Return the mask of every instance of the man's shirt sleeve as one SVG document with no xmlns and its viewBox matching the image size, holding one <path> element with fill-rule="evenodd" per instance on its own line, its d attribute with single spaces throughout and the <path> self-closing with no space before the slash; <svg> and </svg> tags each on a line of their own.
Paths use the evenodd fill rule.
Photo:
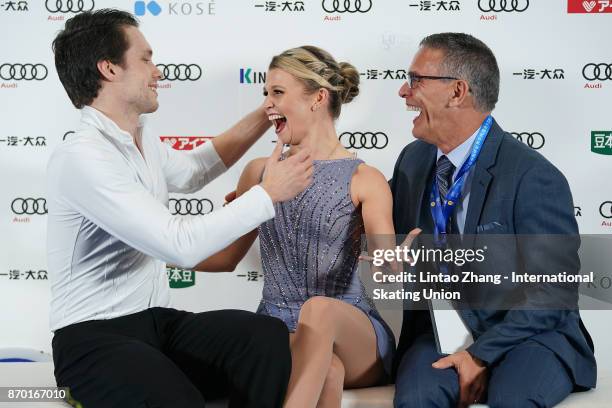
<svg viewBox="0 0 612 408">
<path fill-rule="evenodd" d="M 132 178 L 130 169 L 123 161 L 111 159 L 117 153 L 104 146 L 82 146 L 78 148 L 72 147 L 59 152 L 50 171 L 51 188 L 56 190 L 56 195 L 65 206 L 76 211 L 122 241 L 145 254 L 179 266 L 190 267 L 222 249 L 241 236 L 251 231 L 264 221 L 274 217 L 274 207 L 269 196 L 261 186 L 255 186 L 227 206 L 206 215 L 188 217 L 171 214 L 167 208 L 147 191 L 140 182 Z M 202 180 L 208 180 L 220 170 L 218 164 L 213 164 Z M 205 158 L 198 158 L 204 163 Z"/>
<path fill-rule="evenodd" d="M 164 143 L 156 140 L 162 167 L 168 187 L 169 192 L 178 193 L 192 193 L 199 190 L 227 170 L 225 165 L 216 151 L 212 142 L 209 141 L 191 151 L 178 151 Z"/>
</svg>

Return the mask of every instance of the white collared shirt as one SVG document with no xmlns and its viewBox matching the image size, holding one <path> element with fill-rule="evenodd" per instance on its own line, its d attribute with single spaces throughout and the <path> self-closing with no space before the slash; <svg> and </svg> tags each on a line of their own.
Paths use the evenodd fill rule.
<svg viewBox="0 0 612 408">
<path fill-rule="evenodd" d="M 446 155 L 446 156 L 455 167 L 452 180 L 454 182 L 461 167 L 468 158 L 471 152 L 473 144 L 480 129 L 480 126 L 474 134 Z M 465 181 L 463 185 L 461 197 L 456 207 L 455 214 L 458 228 L 461 234 L 463 234 L 464 230 L 471 188 L 471 182 L 473 175 L 473 166 L 465 176 Z M 444 154 L 438 147 L 436 162 Z"/>
<path fill-rule="evenodd" d="M 189 193 L 197 191 L 227 170 L 211 142 L 189 152 L 177 152 L 150 133 L 141 123 L 142 155 L 130 134 L 122 130 L 110 119 L 92 107 L 84 107 L 82 111 L 81 128 L 54 151 L 47 166 L 47 201 L 48 205 L 47 258 L 52 293 L 50 319 L 50 326 L 53 331 L 77 322 L 115 318 L 158 306 L 167 308 L 170 304 L 170 291 L 166 273 L 165 262 L 186 267 L 192 267 L 274 216 L 274 206 L 268 194 L 259 186 L 254 187 L 227 206 L 203 216 L 172 215 L 168 208 L 168 192 Z"/>
</svg>

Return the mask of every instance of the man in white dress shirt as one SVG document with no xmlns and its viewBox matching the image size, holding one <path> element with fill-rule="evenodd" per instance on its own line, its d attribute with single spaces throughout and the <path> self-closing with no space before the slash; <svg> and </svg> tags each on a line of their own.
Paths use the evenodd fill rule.
<svg viewBox="0 0 612 408">
<path fill-rule="evenodd" d="M 262 108 L 255 110 L 220 136 L 190 152 L 176 152 L 148 131 L 140 116 L 158 109 L 156 86 L 162 75 L 152 61 L 152 51 L 131 13 L 107 9 L 79 14 L 69 20 L 53 42 L 58 75 L 74 106 L 82 110 L 81 126 L 75 134 L 55 150 L 48 164 L 48 260 L 52 291 L 51 324 L 57 385 L 69 387 L 73 398 L 85 407 L 203 407 L 206 398 L 229 391 L 231 407 L 281 407 L 290 372 L 291 362 L 287 330 L 282 321 L 244 311 L 216 311 L 195 314 L 170 308 L 170 296 L 164 262 L 190 268 L 274 216 L 273 203 L 293 198 L 310 183 L 313 163 L 306 152 L 279 162 L 280 143 L 270 157 L 262 182 L 224 208 L 203 216 L 183 217 L 169 213 L 168 192 L 188 193 L 197 191 L 234 164 L 270 125 Z"/>
</svg>

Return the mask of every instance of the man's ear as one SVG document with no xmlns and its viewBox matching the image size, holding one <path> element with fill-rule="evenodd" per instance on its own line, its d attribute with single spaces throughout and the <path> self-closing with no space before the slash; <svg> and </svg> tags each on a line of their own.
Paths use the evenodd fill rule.
<svg viewBox="0 0 612 408">
<path fill-rule="evenodd" d="M 97 68 L 101 75 L 104 80 L 111 82 L 115 81 L 117 76 L 119 67 L 111 62 L 107 60 L 102 60 L 97 63 Z"/>
<path fill-rule="evenodd" d="M 469 84 L 464 80 L 456 80 L 452 90 L 451 101 L 450 99 L 449 106 L 452 107 L 457 107 L 463 105 L 466 99 L 470 94 Z"/>
</svg>

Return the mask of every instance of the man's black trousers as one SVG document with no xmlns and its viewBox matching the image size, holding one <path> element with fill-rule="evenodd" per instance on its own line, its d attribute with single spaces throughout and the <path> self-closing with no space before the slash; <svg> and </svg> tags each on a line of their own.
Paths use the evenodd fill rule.
<svg viewBox="0 0 612 408">
<path fill-rule="evenodd" d="M 52 342 L 57 386 L 69 387 L 72 398 L 82 404 L 83 408 L 139 407 L 156 408 L 197 408 L 205 406 L 205 401 L 229 395 L 230 407 L 269 408 L 282 406 L 291 370 L 291 358 L 287 328 L 281 320 L 244 311 L 230 310 L 193 313 L 165 308 L 152 308 L 141 312 L 113 319 L 82 322 L 57 330 Z"/>
</svg>

